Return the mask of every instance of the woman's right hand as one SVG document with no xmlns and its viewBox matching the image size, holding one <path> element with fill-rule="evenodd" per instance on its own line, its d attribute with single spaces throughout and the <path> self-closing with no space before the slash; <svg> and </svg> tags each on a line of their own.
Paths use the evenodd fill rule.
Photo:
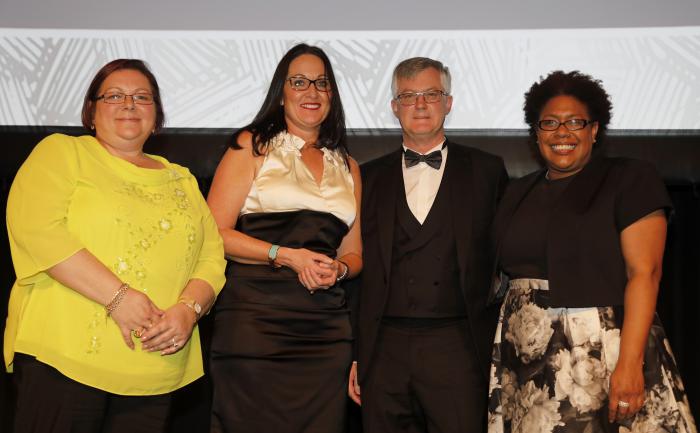
<svg viewBox="0 0 700 433">
<path fill-rule="evenodd" d="M 305 288 L 311 292 L 321 289 L 326 289 L 335 284 L 335 272 L 330 268 L 334 260 L 327 256 L 304 248 L 296 249 L 283 247 L 279 249 L 277 257 L 277 263 L 291 268 L 297 273 L 300 281 Z"/>
<path fill-rule="evenodd" d="M 122 335 L 125 343 L 132 351 L 135 347 L 132 337 L 132 331 L 137 338 L 146 329 L 150 328 L 164 313 L 150 299 L 146 294 L 132 288 L 129 288 L 118 306 L 112 311 L 111 316 L 120 329 Z"/>
</svg>

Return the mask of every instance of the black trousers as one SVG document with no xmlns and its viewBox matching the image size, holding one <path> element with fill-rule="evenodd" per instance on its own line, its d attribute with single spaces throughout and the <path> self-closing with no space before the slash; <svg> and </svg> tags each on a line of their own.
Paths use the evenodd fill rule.
<svg viewBox="0 0 700 433">
<path fill-rule="evenodd" d="M 14 433 L 151 433 L 164 432 L 167 424 L 171 398 L 170 394 L 151 396 L 120 396 L 81 384 L 68 378 L 50 366 L 38 361 L 33 357 L 16 353 L 14 363 L 14 376 L 17 393 Z"/>
<path fill-rule="evenodd" d="M 466 319 L 436 325 L 418 326 L 411 322 L 383 322 L 379 332 L 375 357 L 362 387 L 362 412 L 364 433 L 388 433 L 397 432 L 420 433 L 478 433 L 485 430 L 488 386 L 475 358 Z"/>
</svg>

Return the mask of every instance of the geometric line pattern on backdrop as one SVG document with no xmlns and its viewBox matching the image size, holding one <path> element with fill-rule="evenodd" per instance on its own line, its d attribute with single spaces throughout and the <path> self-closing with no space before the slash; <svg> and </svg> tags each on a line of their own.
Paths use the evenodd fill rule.
<svg viewBox="0 0 700 433">
<path fill-rule="evenodd" d="M 700 129 L 700 27 L 649 28 L 549 30 L 378 32 L 215 32 L 0 29 L 0 125 L 79 125 L 79 112 L 85 90 L 96 70 L 108 61 L 122 56 L 147 60 L 161 84 L 168 127 L 199 128 L 230 128 L 249 123 L 260 105 L 277 62 L 290 46 L 301 41 L 321 46 L 331 56 L 346 111 L 348 128 L 394 128 L 399 127 L 389 107 L 392 68 L 403 58 L 421 55 L 441 60 L 452 70 L 454 105 L 446 124 L 448 128 L 506 129 L 523 128 L 522 113 L 523 93 L 538 77 L 556 69 L 580 70 L 602 80 L 614 102 L 613 129 Z"/>
</svg>

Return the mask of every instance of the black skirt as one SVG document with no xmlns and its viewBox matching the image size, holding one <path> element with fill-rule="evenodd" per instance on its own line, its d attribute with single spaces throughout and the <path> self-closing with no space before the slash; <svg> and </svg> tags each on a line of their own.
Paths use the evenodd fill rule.
<svg viewBox="0 0 700 433">
<path fill-rule="evenodd" d="M 226 286 L 217 300 L 212 341 L 210 369 L 214 389 L 212 419 L 212 432 L 309 432 L 330 433 L 344 431 L 347 381 L 351 357 L 352 332 L 343 289 L 337 286 L 311 294 L 298 280 L 296 273 L 287 268 L 274 269 L 269 266 L 232 263 L 228 271 Z M 331 214 L 309 211 L 278 214 L 244 215 L 238 229 L 257 238 L 292 248 L 304 247 L 333 257 L 348 227 Z"/>
</svg>

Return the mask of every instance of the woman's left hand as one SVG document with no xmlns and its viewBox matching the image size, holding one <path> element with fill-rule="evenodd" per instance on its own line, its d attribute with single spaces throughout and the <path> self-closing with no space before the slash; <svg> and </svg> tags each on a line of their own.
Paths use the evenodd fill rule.
<svg viewBox="0 0 700 433">
<path fill-rule="evenodd" d="M 655 307 L 661 275 L 663 254 L 666 236 L 666 219 L 664 210 L 660 209 L 649 214 L 624 228 L 620 235 L 620 244 L 622 249 L 628 280 L 625 288 L 624 303 L 624 318 L 620 336 L 619 359 L 610 379 L 609 402 L 609 422 L 618 421 L 634 416 L 644 404 L 645 396 L 643 368 L 643 359 L 648 341 L 648 336 L 655 312 Z"/>
<path fill-rule="evenodd" d="M 142 349 L 151 352 L 160 351 L 162 355 L 169 355 L 178 352 L 189 341 L 196 322 L 196 315 L 194 311 L 185 304 L 178 302 L 166 310 L 159 320 L 155 323 L 141 335 Z"/>
<path fill-rule="evenodd" d="M 610 378 L 609 407 L 609 422 L 618 422 L 633 416 L 640 410 L 643 405 L 645 400 L 644 385 L 644 379 L 641 362 L 629 366 L 623 365 L 619 362 Z"/>
<path fill-rule="evenodd" d="M 308 288 L 311 287 L 316 287 L 322 290 L 328 289 L 336 284 L 338 276 L 342 274 L 344 270 L 343 265 L 337 260 L 333 260 L 333 262 L 329 264 L 321 262 L 318 262 L 318 266 L 327 270 L 324 274 L 315 273 L 309 269 L 304 269 L 303 272 L 299 275 L 299 279 L 304 286 Z"/>
</svg>

